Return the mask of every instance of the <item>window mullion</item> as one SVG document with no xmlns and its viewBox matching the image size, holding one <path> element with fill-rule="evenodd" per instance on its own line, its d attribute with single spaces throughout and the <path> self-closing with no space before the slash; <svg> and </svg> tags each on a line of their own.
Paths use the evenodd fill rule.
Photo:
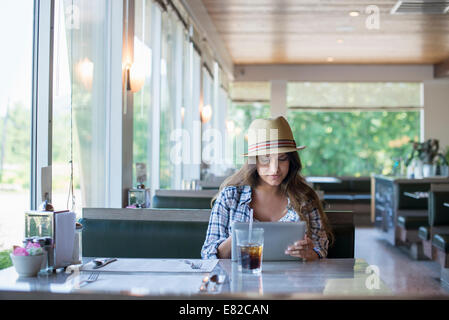
<svg viewBox="0 0 449 320">
<path fill-rule="evenodd" d="M 33 69 L 32 92 L 32 109 L 31 150 L 31 179 L 30 208 L 35 211 L 42 200 L 42 185 L 41 187 L 42 176 L 41 171 L 43 167 L 51 166 L 52 162 L 52 112 L 53 56 L 54 38 L 53 34 L 54 30 L 53 26 L 54 22 L 54 0 L 35 0 L 34 5 L 34 25 L 33 48 Z M 50 192 L 47 199 L 51 200 L 51 190 L 45 190 Z"/>
</svg>

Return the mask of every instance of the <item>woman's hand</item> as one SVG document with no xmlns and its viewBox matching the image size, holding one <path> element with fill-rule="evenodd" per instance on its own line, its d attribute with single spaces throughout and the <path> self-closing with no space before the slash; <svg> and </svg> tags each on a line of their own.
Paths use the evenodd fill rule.
<svg viewBox="0 0 449 320">
<path fill-rule="evenodd" d="M 307 261 L 311 261 L 319 259 L 319 257 L 317 253 L 313 250 L 314 246 L 314 245 L 311 239 L 306 235 L 305 235 L 304 239 L 296 242 L 291 246 L 289 246 L 285 252 L 285 254 L 287 254 L 293 257 L 303 258 Z"/>
</svg>

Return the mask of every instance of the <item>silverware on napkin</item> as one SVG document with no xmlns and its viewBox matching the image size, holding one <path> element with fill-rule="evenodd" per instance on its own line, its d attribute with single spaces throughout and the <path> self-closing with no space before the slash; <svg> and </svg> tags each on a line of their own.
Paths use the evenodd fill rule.
<svg viewBox="0 0 449 320">
<path fill-rule="evenodd" d="M 185 263 L 189 265 L 190 265 L 191 269 L 201 269 L 202 265 L 202 262 L 196 262 L 196 263 L 192 261 L 188 260 L 184 260 Z"/>
<path fill-rule="evenodd" d="M 94 269 L 98 269 L 103 267 L 117 260 L 116 258 L 111 258 L 107 259 L 94 259 L 93 262 L 96 265 L 92 268 Z"/>
</svg>

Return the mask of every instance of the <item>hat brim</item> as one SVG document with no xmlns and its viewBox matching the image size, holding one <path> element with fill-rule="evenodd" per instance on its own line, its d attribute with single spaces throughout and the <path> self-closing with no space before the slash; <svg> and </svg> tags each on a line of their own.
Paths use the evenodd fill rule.
<svg viewBox="0 0 449 320">
<path fill-rule="evenodd" d="M 242 156 L 255 156 L 271 154 L 275 154 L 292 152 L 302 150 L 306 148 L 306 146 L 300 146 L 298 147 L 289 147 L 273 148 L 262 150 L 252 152 L 248 153 L 242 154 Z"/>
</svg>

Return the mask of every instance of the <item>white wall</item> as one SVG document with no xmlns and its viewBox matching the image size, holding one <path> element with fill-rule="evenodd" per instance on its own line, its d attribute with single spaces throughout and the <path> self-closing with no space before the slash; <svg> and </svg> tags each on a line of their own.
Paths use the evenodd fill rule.
<svg viewBox="0 0 449 320">
<path fill-rule="evenodd" d="M 234 65 L 234 75 L 235 81 L 269 81 L 276 80 L 299 81 L 320 81 L 324 82 L 341 81 L 398 81 L 411 82 L 429 80 L 433 79 L 433 65 L 349 65 Z"/>
<path fill-rule="evenodd" d="M 442 150 L 449 146 L 449 79 L 443 79 L 441 80 L 434 80 L 424 81 L 423 89 L 424 91 L 424 140 L 432 138 L 438 139 L 440 143 L 440 149 Z"/>
</svg>

